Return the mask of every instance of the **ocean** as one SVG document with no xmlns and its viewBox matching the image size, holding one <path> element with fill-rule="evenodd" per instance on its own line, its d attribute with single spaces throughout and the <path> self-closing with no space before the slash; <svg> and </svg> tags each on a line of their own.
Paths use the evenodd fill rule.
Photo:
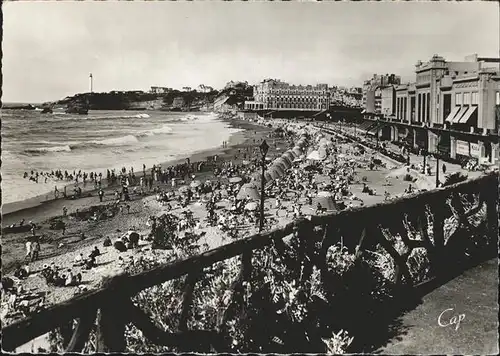
<svg viewBox="0 0 500 356">
<path fill-rule="evenodd" d="M 1 133 L 2 139 L 1 167 L 2 179 L 2 203 L 10 203 L 20 201 L 54 191 L 56 185 L 60 191 L 67 182 L 41 178 L 38 183 L 23 178 L 24 171 L 30 176 L 32 171 L 45 172 L 60 169 L 71 173 L 75 170 L 102 172 L 105 177 L 106 169 L 134 168 L 135 172 L 142 172 L 142 164 L 149 168 L 154 164 L 176 160 L 204 150 L 218 147 L 239 129 L 230 128 L 228 123 L 220 120 L 213 114 L 196 112 L 190 113 L 149 111 L 145 112 L 115 111 L 92 111 L 86 116 L 62 113 L 42 114 L 38 111 L 14 110 L 3 109 L 1 113 L 2 127 Z"/>
</svg>

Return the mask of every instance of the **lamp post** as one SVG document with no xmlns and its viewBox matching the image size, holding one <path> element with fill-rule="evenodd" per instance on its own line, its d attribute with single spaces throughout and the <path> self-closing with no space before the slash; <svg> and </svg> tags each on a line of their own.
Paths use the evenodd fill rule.
<svg viewBox="0 0 500 356">
<path fill-rule="evenodd" d="M 376 123 L 376 148 L 378 151 L 379 147 L 379 119 L 377 116 Z"/>
<path fill-rule="evenodd" d="M 426 170 L 426 161 L 427 155 L 427 151 L 424 147 L 424 149 L 422 149 L 423 159 L 423 165 L 422 172 L 425 176 Z"/>
<path fill-rule="evenodd" d="M 264 210 L 265 188 L 265 179 L 264 175 L 265 171 L 265 158 L 267 154 L 269 147 L 269 146 L 265 140 L 264 140 L 259 147 L 262 157 L 262 164 L 261 187 L 261 191 L 260 212 L 260 218 L 259 233 L 262 232 L 264 225 Z"/>
</svg>

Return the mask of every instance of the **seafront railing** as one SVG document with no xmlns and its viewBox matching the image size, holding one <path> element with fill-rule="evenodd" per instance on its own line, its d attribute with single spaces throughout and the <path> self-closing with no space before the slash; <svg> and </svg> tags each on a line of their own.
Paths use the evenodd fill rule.
<svg viewBox="0 0 500 356">
<path fill-rule="evenodd" d="M 316 266 L 322 273 L 327 273 L 326 257 L 329 247 L 341 240 L 344 246 L 354 253 L 357 261 L 376 246 L 383 248 L 393 261 L 395 269 L 393 284 L 402 290 L 413 290 L 432 280 L 443 278 L 450 269 L 450 264 L 466 266 L 467 256 L 474 256 L 486 250 L 496 254 L 498 234 L 498 173 L 494 172 L 476 179 L 463 182 L 441 189 L 421 193 L 366 207 L 354 208 L 330 214 L 299 219 L 281 228 L 242 239 L 192 257 L 170 263 L 136 274 L 122 274 L 107 278 L 99 289 L 82 294 L 2 328 L 2 345 L 4 351 L 11 351 L 31 340 L 52 330 L 78 320 L 65 343 L 66 352 L 81 352 L 97 319 L 97 352 L 123 352 L 126 348 L 125 328 L 128 323 L 134 324 L 148 340 L 155 344 L 189 350 L 192 345 L 205 345 L 207 350 L 222 352 L 228 348 L 217 327 L 213 330 L 188 330 L 187 321 L 193 298 L 193 290 L 203 270 L 219 261 L 241 256 L 240 275 L 232 288 L 241 288 L 241 284 L 251 276 L 252 266 L 252 252 L 271 245 L 283 253 L 283 261 L 289 262 L 290 256 L 285 253 L 286 247 L 285 237 L 295 235 L 300 242 L 294 262 L 303 267 L 298 274 L 300 282 L 306 280 Z M 134 305 L 131 298 L 142 290 L 186 275 L 181 314 L 177 332 L 167 332 L 157 327 L 152 319 L 138 306 Z M 429 272 L 423 280 L 413 273 L 410 267 L 413 252 L 424 248 L 429 260 Z M 450 219 L 455 220 L 455 228 L 450 231 Z"/>
</svg>

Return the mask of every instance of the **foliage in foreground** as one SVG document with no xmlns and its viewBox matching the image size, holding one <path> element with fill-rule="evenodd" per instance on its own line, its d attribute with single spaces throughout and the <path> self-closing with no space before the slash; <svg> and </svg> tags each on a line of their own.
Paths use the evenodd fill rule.
<svg viewBox="0 0 500 356">
<path fill-rule="evenodd" d="M 188 330 L 215 330 L 224 337 L 226 349 L 217 351 L 238 352 L 275 353 L 309 352 L 338 354 L 358 350 L 367 334 L 376 330 L 377 319 L 381 316 L 374 311 L 383 311 L 386 305 L 390 305 L 395 294 L 395 262 L 380 245 L 372 246 L 357 261 L 354 252 L 339 243 L 333 244 L 326 252 L 326 264 L 322 264 L 321 243 L 322 230 L 308 237 L 316 243 L 310 253 L 303 256 L 303 241 L 294 236 L 279 249 L 275 245 L 253 253 L 251 276 L 248 281 L 240 281 L 241 258 L 237 257 L 219 262 L 204 270 L 195 286 L 192 305 L 187 320 Z M 161 329 L 172 332 L 177 331 L 180 319 L 185 278 L 180 278 L 142 291 L 133 299 L 134 303 L 142 308 Z M 128 351 L 140 353 L 176 352 L 187 351 L 155 345 L 145 338 L 139 330 L 132 325 L 128 325 L 126 335 Z M 409 256 L 408 265 L 413 282 L 417 283 L 426 280 L 430 275 L 430 263 L 425 248 L 416 248 Z M 204 247 L 193 241 L 189 248 L 180 243 L 174 243 L 174 252 L 170 259 L 182 258 L 201 252 Z M 407 252 L 401 236 L 383 232 L 400 254 Z M 136 272 L 152 268 L 163 262 L 150 259 L 129 267 L 129 271 Z M 409 239 L 421 238 L 409 216 L 403 223 Z M 93 332 L 85 352 L 95 351 L 95 332 Z M 429 239 L 433 242 L 431 216 L 427 215 Z M 450 220 L 457 220 L 452 204 L 448 202 L 453 215 Z M 477 201 L 469 201 L 464 207 L 471 208 Z M 200 350 L 208 353 L 217 350 Z M 54 347 L 54 351 L 62 348 Z"/>
</svg>

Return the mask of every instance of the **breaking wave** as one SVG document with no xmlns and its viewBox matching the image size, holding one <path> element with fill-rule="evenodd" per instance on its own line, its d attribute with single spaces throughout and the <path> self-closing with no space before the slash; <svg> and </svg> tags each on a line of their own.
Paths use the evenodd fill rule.
<svg viewBox="0 0 500 356">
<path fill-rule="evenodd" d="M 124 136 L 115 138 L 103 139 L 105 140 L 89 141 L 89 143 L 90 143 L 98 145 L 112 145 L 110 146 L 119 145 L 124 145 L 131 144 L 139 142 L 138 141 L 137 137 L 133 135 L 126 135 L 128 136 Z"/>
<path fill-rule="evenodd" d="M 65 145 L 63 146 L 46 147 L 38 148 L 27 149 L 23 152 L 29 153 L 33 153 L 37 154 L 53 152 L 69 152 L 71 151 L 71 147 L 69 145 Z"/>
<path fill-rule="evenodd" d="M 162 127 L 155 129 L 145 131 L 142 133 L 138 135 L 140 136 L 152 136 L 162 134 L 169 134 L 173 131 L 171 127 L 167 125 L 163 125 Z"/>
</svg>

